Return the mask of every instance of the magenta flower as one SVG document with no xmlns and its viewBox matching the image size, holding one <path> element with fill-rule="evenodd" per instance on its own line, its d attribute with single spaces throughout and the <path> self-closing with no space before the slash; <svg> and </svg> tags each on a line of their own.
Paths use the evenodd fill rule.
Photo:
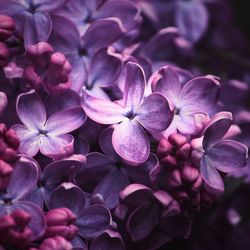
<svg viewBox="0 0 250 250">
<path fill-rule="evenodd" d="M 23 124 L 14 125 L 13 127 L 21 142 L 19 149 L 20 152 L 26 155 L 31 156 L 37 155 L 38 151 L 47 156 L 54 159 L 62 158 L 72 153 L 73 151 L 73 143 L 74 139 L 72 135 L 66 134 L 80 127 L 84 123 L 86 116 L 80 107 L 58 111 L 47 118 L 46 110 L 42 101 L 35 91 L 30 91 L 30 92 L 19 95 L 17 102 L 17 113 L 19 118 Z"/>
<path fill-rule="evenodd" d="M 138 64 L 131 62 L 127 64 L 125 89 L 124 87 L 123 101 L 118 102 L 112 102 L 107 100 L 95 98 L 85 93 L 83 94 L 82 103 L 82 107 L 91 119 L 102 124 L 115 124 L 112 139 L 112 143 L 115 150 L 123 159 L 134 164 L 139 164 L 145 162 L 149 156 L 150 150 L 149 139 L 146 133 L 145 129 L 150 132 L 158 132 L 162 131 L 168 127 L 172 119 L 172 114 L 167 100 L 161 93 L 154 93 L 146 97 L 145 96 L 145 89 L 146 85 L 144 73 L 142 69 Z"/>
</svg>

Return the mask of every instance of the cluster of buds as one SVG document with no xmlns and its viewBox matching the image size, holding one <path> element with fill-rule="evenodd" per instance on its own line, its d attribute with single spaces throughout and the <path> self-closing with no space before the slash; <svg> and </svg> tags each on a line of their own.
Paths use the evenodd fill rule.
<svg viewBox="0 0 250 250">
<path fill-rule="evenodd" d="M 187 140 L 185 136 L 175 133 L 177 134 L 171 134 L 168 138 L 164 138 L 159 142 L 157 150 L 157 154 L 159 158 L 160 162 L 160 166 L 152 174 L 152 178 L 155 184 L 164 190 L 168 192 L 177 200 L 178 200 L 182 207 L 186 212 L 194 212 L 200 209 L 201 206 L 207 206 L 213 203 L 217 198 L 219 194 L 214 194 L 212 190 L 205 184 L 203 180 L 198 167 L 192 162 L 190 157 L 192 150 L 191 144 Z"/>
<path fill-rule="evenodd" d="M 0 15 L 0 68 L 4 67 L 7 64 L 10 53 L 9 52 L 8 46 L 6 45 L 5 41 L 12 36 L 15 29 L 15 27 L 13 19 L 11 17 L 4 15 Z"/>
<path fill-rule="evenodd" d="M 46 219 L 47 226 L 45 234 L 45 237 L 49 237 L 60 236 L 66 239 L 67 240 L 71 240 L 76 236 L 78 232 L 78 227 L 73 224 L 76 220 L 76 216 L 67 208 L 56 208 L 58 209 L 53 209 L 48 212 L 45 216 L 45 221 Z"/>
<path fill-rule="evenodd" d="M 49 93 L 60 93 L 67 90 L 71 87 L 71 82 L 69 78 L 69 75 L 71 71 L 71 66 L 69 62 L 63 54 L 59 52 L 54 52 L 54 50 L 48 43 L 44 42 L 39 43 L 34 45 L 29 46 L 27 50 L 27 55 L 30 60 L 33 63 L 26 67 L 24 71 L 24 79 L 29 83 L 31 87 L 37 90 L 42 87 Z"/>
<path fill-rule="evenodd" d="M 19 140 L 16 135 L 13 129 L 8 129 L 5 124 L 1 123 L 0 126 L 0 190 L 1 190 L 6 187 L 9 181 L 12 171 L 13 173 L 12 165 L 17 158 L 17 150 L 19 146 Z"/>
<path fill-rule="evenodd" d="M 4 246 L 12 247 L 16 249 L 25 249 L 29 243 L 30 239 L 31 239 L 32 233 L 31 229 L 27 227 L 28 224 L 30 220 L 30 215 L 26 212 L 22 210 L 15 210 L 15 211 L 8 215 L 1 217 L 0 224 L 0 243 Z"/>
</svg>

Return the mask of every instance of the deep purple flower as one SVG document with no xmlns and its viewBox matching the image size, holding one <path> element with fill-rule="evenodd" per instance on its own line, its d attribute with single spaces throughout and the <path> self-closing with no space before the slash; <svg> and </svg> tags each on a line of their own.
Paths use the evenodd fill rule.
<svg viewBox="0 0 250 250">
<path fill-rule="evenodd" d="M 14 166 L 10 181 L 6 188 L 6 192 L 0 192 L 0 217 L 3 216 L 8 215 L 16 210 L 22 210 L 30 215 L 30 220 L 26 226 L 32 230 L 31 240 L 35 240 L 41 236 L 44 232 L 45 228 L 45 222 L 43 214 L 39 207 L 34 204 L 30 202 L 25 200 L 25 196 L 33 191 L 38 178 L 38 167 L 36 163 L 32 158 L 21 157 Z"/>
<path fill-rule="evenodd" d="M 195 150 L 193 155 L 195 158 L 199 157 L 199 153 L 201 154 L 200 163 L 200 171 L 203 178 L 206 183 L 210 186 L 218 190 L 223 191 L 224 189 L 224 184 L 222 179 L 218 171 L 225 173 L 230 173 L 239 170 L 246 165 L 248 150 L 246 146 L 236 141 L 223 138 L 228 131 L 232 123 L 232 114 L 228 112 L 221 112 L 213 116 L 204 131 L 204 136 L 202 140 L 202 146 L 198 147 L 194 144 L 195 148 L 198 152 Z"/>
<path fill-rule="evenodd" d="M 66 207 L 72 211 L 76 216 L 76 220 L 75 224 L 79 229 L 79 235 L 86 239 L 92 239 L 99 235 L 107 229 L 111 227 L 112 220 L 111 215 L 109 211 L 105 206 L 101 205 L 90 205 L 86 196 L 80 188 L 71 183 L 64 183 L 56 189 L 53 193 L 50 200 L 49 204 L 49 208 L 55 208 Z"/>
<path fill-rule="evenodd" d="M 119 250 L 125 250 L 125 247 L 121 237 L 119 233 L 115 231 L 111 230 L 107 230 L 95 238 L 92 243 L 90 247 L 90 250 L 106 249 Z"/>
<path fill-rule="evenodd" d="M 22 1 L 12 0 L 1 0 L 0 2 L 1 8 L 0 13 L 6 14 L 10 16 L 15 20 L 16 28 L 17 32 L 23 37 L 24 41 L 26 47 L 41 41 L 47 41 L 52 29 L 52 24 L 51 19 L 48 13 L 54 11 L 63 6 L 66 1 L 64 0 L 56 0 L 52 2 L 47 0 L 30 0 L 32 1 L 26 0 Z"/>
<path fill-rule="evenodd" d="M 166 96 L 175 115 L 171 125 L 163 134 L 167 137 L 170 133 L 174 133 L 178 131 L 184 134 L 191 134 L 196 132 L 195 114 L 199 113 L 210 114 L 215 109 L 215 105 L 217 101 L 219 90 L 219 83 L 216 78 L 211 76 L 197 77 L 194 78 L 182 85 L 175 70 L 170 67 L 162 67 L 155 76 L 155 77 L 152 81 L 152 87 L 153 91 L 159 92 Z"/>
<path fill-rule="evenodd" d="M 146 85 L 144 73 L 141 67 L 135 63 L 127 63 L 126 82 L 122 101 L 118 103 L 96 98 L 89 95 L 85 92 L 82 99 L 82 107 L 91 119 L 102 124 L 115 124 L 112 140 L 113 146 L 116 152 L 125 160 L 134 164 L 140 164 L 146 161 L 149 155 L 149 139 L 144 130 L 143 127 L 150 132 L 158 132 L 162 131 L 168 127 L 172 118 L 172 113 L 169 108 L 168 101 L 164 98 L 162 94 L 154 93 L 144 98 Z"/>
<path fill-rule="evenodd" d="M 146 185 L 151 186 L 151 181 L 149 177 L 149 173 L 158 165 L 158 160 L 156 156 L 151 153 L 149 157 L 144 163 L 137 166 L 131 166 L 125 162 L 123 160 L 114 150 L 112 143 L 112 138 L 113 128 L 109 127 L 100 134 L 99 140 L 99 144 L 104 154 L 96 152 L 91 152 L 86 155 L 86 167 L 84 168 L 75 175 L 75 182 L 84 190 L 92 193 L 92 195 L 100 195 L 105 205 L 111 209 L 115 208 L 118 204 L 120 191 L 122 191 L 129 184 L 134 182 Z"/>
<path fill-rule="evenodd" d="M 80 35 L 74 24 L 66 18 L 56 15 L 58 16 L 53 16 L 53 31 L 49 41 L 54 49 L 66 55 L 72 66 L 72 71 L 70 75 L 72 83 L 72 89 L 78 92 L 81 90 L 84 85 L 93 87 L 99 81 L 99 86 L 104 87 L 110 86 L 119 72 L 121 66 L 118 59 L 110 49 L 105 53 L 104 49 L 103 51 L 98 53 L 100 49 L 106 48 L 119 38 L 121 37 L 124 31 L 119 19 L 115 18 L 107 18 L 98 20 L 90 25 L 82 37 Z M 107 26 L 109 30 L 109 36 L 107 36 Z M 87 76 L 89 72 L 91 76 Z"/>
<path fill-rule="evenodd" d="M 30 92 L 19 95 L 17 102 L 17 111 L 19 118 L 24 125 L 14 125 L 13 128 L 17 134 L 21 142 L 19 149 L 20 152 L 29 156 L 33 156 L 37 154 L 39 150 L 43 154 L 55 159 L 62 158 L 72 153 L 73 151 L 73 141 L 74 139 L 72 135 L 66 134 L 81 126 L 85 120 L 86 116 L 80 108 L 76 108 L 68 109 L 54 113 L 49 117 L 47 119 L 46 111 L 43 103 L 38 94 L 34 91 L 30 91 Z"/>
<path fill-rule="evenodd" d="M 161 223 L 164 218 L 174 216 L 180 214 L 180 208 L 178 203 L 167 193 L 161 190 L 153 192 L 150 188 L 140 184 L 131 184 L 124 189 L 120 194 L 121 204 L 126 205 L 121 209 L 127 211 L 125 212 L 126 218 L 126 226 L 128 231 L 131 235 L 133 241 L 139 241 L 145 238 L 150 235 L 154 228 Z M 116 214 L 119 215 L 118 209 Z"/>
</svg>

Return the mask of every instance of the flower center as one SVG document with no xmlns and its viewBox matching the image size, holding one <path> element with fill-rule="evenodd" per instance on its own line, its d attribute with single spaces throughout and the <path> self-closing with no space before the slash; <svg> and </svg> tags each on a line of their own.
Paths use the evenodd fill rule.
<svg viewBox="0 0 250 250">
<path fill-rule="evenodd" d="M 47 136 L 47 131 L 45 130 L 39 130 L 39 134 L 42 136 Z"/>
<path fill-rule="evenodd" d="M 132 110 L 131 110 L 127 112 L 126 117 L 130 119 L 128 120 L 132 120 L 136 115 L 136 113 Z"/>
</svg>

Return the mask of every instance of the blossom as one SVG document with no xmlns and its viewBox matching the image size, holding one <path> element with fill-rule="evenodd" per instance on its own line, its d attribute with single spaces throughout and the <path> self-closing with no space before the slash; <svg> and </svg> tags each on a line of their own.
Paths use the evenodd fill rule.
<svg viewBox="0 0 250 250">
<path fill-rule="evenodd" d="M 190 134 L 195 133 L 196 129 L 195 120 L 195 114 L 200 113 L 208 114 L 215 109 L 215 105 L 217 101 L 219 90 L 219 82 L 215 77 L 209 76 L 200 77 L 196 77 L 190 80 L 183 85 L 181 83 L 174 69 L 170 67 L 162 67 L 155 76 L 155 77 L 152 81 L 152 87 L 153 91 L 159 92 L 166 96 L 174 112 L 174 116 L 173 121 L 170 127 L 167 131 L 162 133 L 167 135 L 174 132 L 178 131 L 185 134 Z"/>
<path fill-rule="evenodd" d="M 222 179 L 218 171 L 225 173 L 230 173 L 238 170 L 246 165 L 248 150 L 246 146 L 236 141 L 223 138 L 228 131 L 232 123 L 232 117 L 231 113 L 227 112 L 220 112 L 211 118 L 210 122 L 209 122 L 204 131 L 204 136 L 202 142 L 202 150 L 203 154 L 200 160 L 200 168 L 201 174 L 205 182 L 210 186 L 216 189 L 223 191 L 224 189 L 224 184 Z"/>
<path fill-rule="evenodd" d="M 144 93 L 146 85 L 145 78 L 142 68 L 137 63 L 127 63 L 126 82 L 124 90 L 123 99 L 120 103 L 96 98 L 84 93 L 82 100 L 82 107 L 88 116 L 95 121 L 104 124 L 117 124 L 114 128 L 112 139 L 113 146 L 116 152 L 124 159 L 135 164 L 139 164 L 145 162 L 149 155 L 149 140 L 143 128 L 151 132 L 162 131 L 168 127 L 172 118 L 172 113 L 169 108 L 168 101 L 159 93 L 154 93 L 144 98 Z"/>
<path fill-rule="evenodd" d="M 19 95 L 17 102 L 17 110 L 18 116 L 24 125 L 14 125 L 13 128 L 20 139 L 21 143 L 19 149 L 19 151 L 28 156 L 33 156 L 37 154 L 39 150 L 43 154 L 52 158 L 61 158 L 70 154 L 73 152 L 73 135 L 66 134 L 76 129 L 82 125 L 85 120 L 85 116 L 80 107 L 78 108 L 68 109 L 57 112 L 48 117 L 43 103 L 38 94 L 34 91 L 30 91 L 30 92 Z"/>
</svg>

